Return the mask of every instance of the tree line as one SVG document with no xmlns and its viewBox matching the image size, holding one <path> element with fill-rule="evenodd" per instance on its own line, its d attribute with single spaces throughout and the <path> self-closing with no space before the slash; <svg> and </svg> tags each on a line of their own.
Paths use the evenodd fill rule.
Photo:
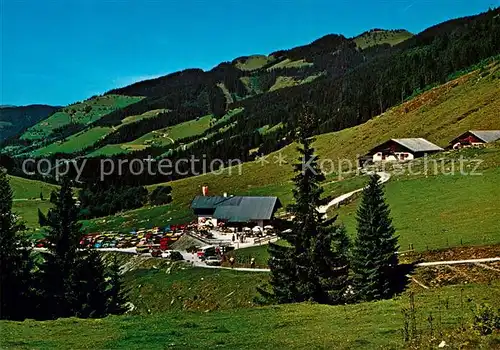
<svg viewBox="0 0 500 350">
<path fill-rule="evenodd" d="M 78 221 L 78 209 L 74 200 L 70 181 L 66 178 L 58 192 L 52 192 L 51 201 L 54 206 L 44 218 L 44 224 L 47 228 L 47 252 L 34 252 L 22 236 L 23 225 L 18 222 L 12 210 L 13 193 L 4 170 L 0 170 L 0 314 L 2 319 L 20 320 L 31 318 L 40 320 L 67 317 L 95 318 L 113 314 L 120 314 L 125 311 L 126 299 L 120 274 L 120 268 L 115 258 L 107 268 L 98 252 L 90 249 L 80 249 L 81 225 Z"/>
</svg>

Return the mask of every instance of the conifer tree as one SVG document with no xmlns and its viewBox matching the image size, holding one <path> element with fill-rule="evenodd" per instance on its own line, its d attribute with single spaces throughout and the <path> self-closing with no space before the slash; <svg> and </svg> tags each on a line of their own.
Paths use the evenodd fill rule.
<svg viewBox="0 0 500 350">
<path fill-rule="evenodd" d="M 116 315 L 125 312 L 125 305 L 127 300 L 123 286 L 122 278 L 120 272 L 120 265 L 116 255 L 113 255 L 111 261 L 109 269 L 109 286 L 107 292 L 107 313 Z"/>
<path fill-rule="evenodd" d="M 348 294 L 350 259 L 349 255 L 350 245 L 350 241 L 344 226 L 329 226 L 329 222 L 325 222 L 323 225 L 315 242 L 312 261 L 314 267 L 319 278 L 319 289 L 320 293 L 315 300 L 321 303 L 338 304 L 349 302 L 351 297 Z M 336 219 L 335 217 L 332 222 Z"/>
<path fill-rule="evenodd" d="M 322 216 L 316 208 L 321 204 L 320 198 L 323 190 L 319 183 L 325 179 L 319 167 L 312 145 L 313 139 L 308 139 L 305 131 L 301 129 L 298 141 L 301 146 L 298 150 L 300 154 L 299 162 L 294 165 L 296 175 L 293 180 L 295 184 L 293 192 L 295 202 L 287 209 L 294 216 L 292 234 L 288 242 L 294 247 L 293 259 L 296 271 L 297 296 L 295 301 L 313 300 L 317 299 L 321 293 L 318 270 L 319 266 L 314 266 L 313 259 L 318 258 L 320 254 L 315 254 L 314 250 L 322 250 L 323 240 L 329 238 L 322 225 Z"/>
<path fill-rule="evenodd" d="M 268 264 L 271 271 L 270 284 L 272 288 L 272 292 L 268 292 L 261 288 L 257 288 L 261 296 L 263 296 L 266 301 L 273 301 L 279 303 L 290 303 L 297 300 L 297 291 L 296 286 L 297 282 L 296 277 L 296 271 L 293 258 L 293 247 L 282 245 L 270 242 L 268 248 L 270 258 Z M 278 235 L 282 238 L 286 240 L 291 238 L 291 234 L 282 234 Z"/>
<path fill-rule="evenodd" d="M 388 298 L 393 294 L 398 262 L 397 252 L 398 248 L 397 239 L 390 215 L 390 209 L 385 202 L 383 190 L 378 175 L 372 175 L 363 191 L 362 200 L 357 212 L 357 236 L 354 243 L 352 260 L 354 293 L 358 299 L 367 301 Z"/>
<path fill-rule="evenodd" d="M 26 241 L 22 239 L 18 233 L 24 227 L 17 222 L 12 211 L 13 194 L 5 171 L 0 166 L 0 317 L 3 319 L 23 319 L 30 316 L 30 306 L 31 299 L 30 286 L 31 282 L 30 271 L 33 265 L 30 256 L 30 251 L 27 247 Z"/>
<path fill-rule="evenodd" d="M 84 317 L 100 317 L 106 315 L 106 287 L 103 264 L 97 253 L 90 250 L 80 250 L 79 244 L 81 237 L 81 225 L 78 221 L 78 209 L 74 200 L 70 181 L 64 177 L 59 193 L 53 192 L 50 198 L 55 207 L 50 209 L 46 218 L 43 218 L 48 228 L 47 239 L 49 243 L 48 248 L 49 252 L 44 254 L 44 262 L 41 267 L 42 276 L 41 280 L 43 292 L 44 318 L 51 318 L 75 316 Z"/>
<path fill-rule="evenodd" d="M 78 303 L 76 316 L 83 318 L 97 318 L 107 316 L 107 288 L 108 284 L 106 280 L 105 266 L 99 253 L 93 249 L 86 249 L 84 254 L 78 262 L 76 274 L 80 287 L 76 294 L 78 299 Z"/>
<path fill-rule="evenodd" d="M 307 137 L 307 129 L 303 126 L 298 133 L 299 150 L 300 155 L 299 160 L 294 166 L 296 174 L 293 180 L 295 184 L 293 192 L 295 203 L 289 207 L 289 212 L 294 216 L 292 232 L 281 233 L 279 237 L 288 242 L 286 246 L 274 244 L 269 245 L 271 277 L 270 281 L 275 299 L 280 303 L 293 302 L 299 302 L 309 300 L 321 303 L 336 303 L 343 302 L 348 280 L 348 268 L 347 251 L 349 246 L 345 230 L 332 226 L 336 218 L 326 221 L 317 209 L 321 202 L 321 195 L 323 190 L 320 184 L 325 178 L 320 168 L 312 146 L 313 139 Z M 305 126 L 311 125 L 305 116 L 300 124 Z"/>
</svg>

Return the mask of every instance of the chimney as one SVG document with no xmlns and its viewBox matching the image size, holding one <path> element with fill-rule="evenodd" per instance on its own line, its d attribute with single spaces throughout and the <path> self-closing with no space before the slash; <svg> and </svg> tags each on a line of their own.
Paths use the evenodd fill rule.
<svg viewBox="0 0 500 350">
<path fill-rule="evenodd" d="M 202 194 L 203 196 L 207 196 L 208 194 L 208 186 L 202 186 Z"/>
</svg>

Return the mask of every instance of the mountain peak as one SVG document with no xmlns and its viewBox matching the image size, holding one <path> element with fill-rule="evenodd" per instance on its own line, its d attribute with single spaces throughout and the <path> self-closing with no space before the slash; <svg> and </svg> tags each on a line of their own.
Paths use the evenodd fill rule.
<svg viewBox="0 0 500 350">
<path fill-rule="evenodd" d="M 412 33 L 404 29 L 387 30 L 385 29 L 375 28 L 364 32 L 358 36 L 353 38 L 359 48 L 364 49 L 374 46 L 379 45 L 388 44 L 392 46 L 396 45 L 412 37 L 413 35 Z"/>
</svg>

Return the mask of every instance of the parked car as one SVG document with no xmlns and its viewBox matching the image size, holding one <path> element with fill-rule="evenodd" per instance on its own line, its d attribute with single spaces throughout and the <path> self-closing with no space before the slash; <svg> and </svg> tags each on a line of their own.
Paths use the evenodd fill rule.
<svg viewBox="0 0 500 350">
<path fill-rule="evenodd" d="M 222 262 L 222 259 L 217 256 L 209 256 L 205 258 L 205 264 L 209 266 L 220 266 Z"/>
</svg>

